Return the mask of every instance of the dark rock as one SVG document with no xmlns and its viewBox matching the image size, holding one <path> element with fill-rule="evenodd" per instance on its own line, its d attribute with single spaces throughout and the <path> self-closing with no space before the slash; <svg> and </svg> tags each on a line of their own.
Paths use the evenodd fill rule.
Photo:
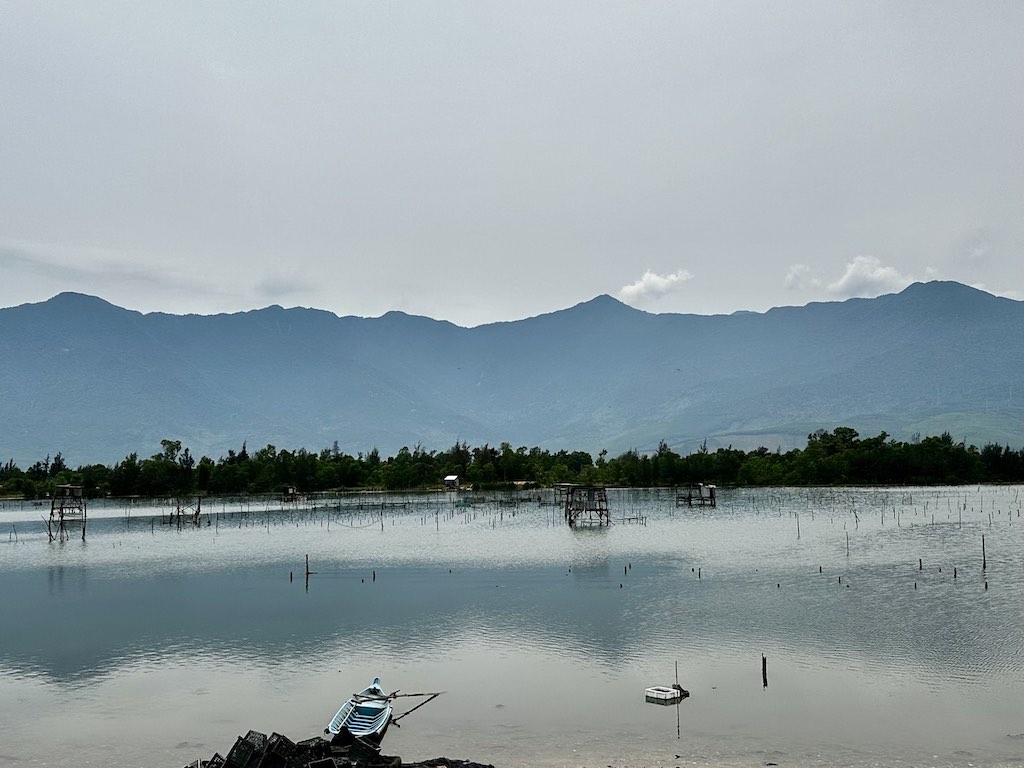
<svg viewBox="0 0 1024 768">
<path fill-rule="evenodd" d="M 400 757 L 381 755 L 376 745 L 360 742 L 341 745 L 316 737 L 297 742 L 293 742 L 283 735 L 275 733 L 268 738 L 265 734 L 251 730 L 243 737 L 239 737 L 225 758 L 216 753 L 209 761 L 198 760 L 184 768 L 493 768 L 493 766 L 465 760 L 452 760 L 442 757 L 415 763 L 403 763 Z"/>
</svg>

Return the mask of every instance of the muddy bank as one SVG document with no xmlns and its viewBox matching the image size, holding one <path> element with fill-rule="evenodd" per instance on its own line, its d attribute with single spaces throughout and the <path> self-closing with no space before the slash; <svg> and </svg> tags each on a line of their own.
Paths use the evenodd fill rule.
<svg viewBox="0 0 1024 768">
<path fill-rule="evenodd" d="M 493 768 L 493 766 L 465 760 L 452 760 L 442 757 L 420 762 L 404 763 L 400 757 L 383 755 L 372 745 L 358 741 L 346 745 L 342 745 L 317 737 L 295 743 L 283 735 L 275 733 L 270 736 L 251 730 L 244 736 L 240 736 L 225 757 L 216 752 L 209 760 L 197 760 L 184 768 L 444 768 Z"/>
</svg>

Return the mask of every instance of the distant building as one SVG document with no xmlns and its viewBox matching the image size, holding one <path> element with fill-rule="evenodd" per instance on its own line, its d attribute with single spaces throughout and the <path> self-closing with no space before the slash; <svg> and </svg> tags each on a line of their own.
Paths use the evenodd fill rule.
<svg viewBox="0 0 1024 768">
<path fill-rule="evenodd" d="M 445 476 L 444 480 L 444 484 L 446 489 L 455 490 L 459 490 L 459 476 L 454 474 Z"/>
</svg>

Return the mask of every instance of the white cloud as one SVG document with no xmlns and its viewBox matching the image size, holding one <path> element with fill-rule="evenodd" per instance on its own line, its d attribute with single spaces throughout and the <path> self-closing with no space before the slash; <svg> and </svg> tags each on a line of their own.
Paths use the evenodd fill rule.
<svg viewBox="0 0 1024 768">
<path fill-rule="evenodd" d="M 813 270 L 808 265 L 796 263 L 792 265 L 788 268 L 784 283 L 785 287 L 790 290 L 803 290 L 809 288 L 818 288 L 821 284 L 821 280 L 813 275 Z"/>
<path fill-rule="evenodd" d="M 828 286 L 828 291 L 839 298 L 864 297 L 874 297 L 887 293 L 897 292 L 908 286 L 914 279 L 901 273 L 894 268 L 882 264 L 880 260 L 872 256 L 858 256 L 846 265 L 846 271 L 840 279 Z"/>
<path fill-rule="evenodd" d="M 685 282 L 694 277 L 688 270 L 679 270 L 666 275 L 660 275 L 647 270 L 640 279 L 631 284 L 622 287 L 618 292 L 618 298 L 627 303 L 641 303 L 647 300 L 660 298 L 675 291 Z"/>
</svg>

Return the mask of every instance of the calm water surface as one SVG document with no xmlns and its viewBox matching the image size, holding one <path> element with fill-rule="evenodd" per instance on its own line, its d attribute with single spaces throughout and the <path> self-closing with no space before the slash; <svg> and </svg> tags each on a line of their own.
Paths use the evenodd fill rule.
<svg viewBox="0 0 1024 768">
<path fill-rule="evenodd" d="M 169 526 L 166 506 L 91 505 L 87 538 L 49 544 L 41 517 L 49 508 L 0 501 L 0 766 L 140 765 L 173 768 L 228 748 L 250 728 L 300 739 L 318 734 L 346 696 L 379 675 L 388 690 L 447 692 L 388 732 L 384 751 L 412 760 L 444 755 L 509 766 L 725 766 L 1024 765 L 1024 531 L 1022 487 L 722 491 L 717 510 L 677 508 L 669 491 L 610 491 L 615 524 L 608 530 L 570 530 L 555 506 L 494 496 L 467 506 L 449 495 L 336 497 L 329 508 L 255 500 L 207 502 L 200 528 Z M 644 703 L 643 688 L 673 682 L 675 663 L 691 697 L 675 708 Z M 768 688 L 762 686 L 761 655 L 767 656 Z M 315 574 L 304 580 L 306 554 Z"/>
</svg>

